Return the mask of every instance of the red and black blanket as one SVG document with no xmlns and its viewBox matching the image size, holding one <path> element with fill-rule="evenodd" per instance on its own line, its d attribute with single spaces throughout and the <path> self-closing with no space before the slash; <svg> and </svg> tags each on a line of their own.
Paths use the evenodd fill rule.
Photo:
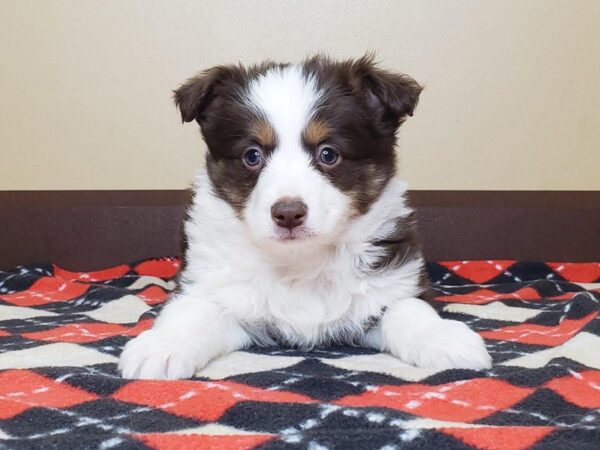
<svg viewBox="0 0 600 450">
<path fill-rule="evenodd" d="M 600 264 L 536 263 L 505 261 L 472 261 L 433 263 L 427 266 L 437 293 L 436 306 L 444 317 L 465 321 L 485 338 L 495 366 L 488 371 L 418 369 L 404 364 L 390 356 L 366 349 L 343 347 L 319 348 L 307 353 L 285 348 L 252 348 L 217 359 L 190 380 L 176 381 L 122 380 L 116 368 L 119 353 L 127 341 L 149 327 L 173 286 L 179 260 L 167 257 L 93 272 L 73 272 L 51 265 L 20 267 L 0 274 L 0 449 L 129 449 L 251 449 L 390 449 L 399 448 L 498 449 L 600 449 Z"/>
</svg>

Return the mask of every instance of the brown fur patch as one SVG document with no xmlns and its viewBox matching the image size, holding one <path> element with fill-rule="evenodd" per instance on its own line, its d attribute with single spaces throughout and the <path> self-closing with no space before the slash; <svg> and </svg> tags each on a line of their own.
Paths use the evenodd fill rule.
<svg viewBox="0 0 600 450">
<path fill-rule="evenodd" d="M 315 148 L 324 141 L 330 136 L 331 130 L 327 123 L 325 121 L 316 119 L 318 120 L 311 120 L 304 130 L 303 135 L 303 139 L 309 148 Z"/>
<path fill-rule="evenodd" d="M 259 144 L 265 149 L 270 149 L 275 147 L 277 142 L 275 130 L 272 127 L 268 122 L 263 120 L 260 120 L 251 126 L 251 133 Z"/>
<path fill-rule="evenodd" d="M 365 163 L 362 168 L 362 175 L 360 181 L 357 181 L 356 185 L 348 190 L 347 193 L 352 199 L 352 205 L 354 213 L 357 216 L 366 212 L 369 206 L 376 201 L 380 194 L 391 177 L 389 173 L 384 172 L 374 163 Z"/>
<path fill-rule="evenodd" d="M 382 255 L 369 269 L 373 271 L 378 271 L 396 268 L 402 266 L 405 262 L 413 260 L 422 256 L 416 223 L 416 216 L 413 211 L 409 216 L 397 218 L 394 232 L 389 236 L 382 240 L 372 242 L 372 244 L 382 250 Z M 428 301 L 432 300 L 432 293 L 430 283 L 424 266 L 415 282 L 416 282 L 420 290 L 420 298 Z"/>
</svg>

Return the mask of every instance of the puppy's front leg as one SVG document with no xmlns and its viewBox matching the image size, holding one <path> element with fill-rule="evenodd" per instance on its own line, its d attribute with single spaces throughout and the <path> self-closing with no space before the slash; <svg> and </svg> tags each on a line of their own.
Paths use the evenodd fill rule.
<svg viewBox="0 0 600 450">
<path fill-rule="evenodd" d="M 226 315 L 218 305 L 208 299 L 199 298 L 183 293 L 170 300 L 155 322 L 153 328 L 142 333 L 136 338 L 127 343 L 120 357 L 119 368 L 125 378 L 160 379 L 173 379 L 188 378 L 214 358 L 243 347 L 249 344 L 250 339 L 235 319 Z"/>
<path fill-rule="evenodd" d="M 422 300 L 414 298 L 409 298 L 397 302 L 388 308 L 382 317 L 379 325 L 368 333 L 366 337 L 367 345 L 386 351 L 397 357 L 404 362 L 420 367 L 447 369 L 455 368 L 474 369 L 491 368 L 492 360 L 487 351 L 483 339 L 465 324 L 454 320 L 442 319 L 432 307 Z"/>
</svg>

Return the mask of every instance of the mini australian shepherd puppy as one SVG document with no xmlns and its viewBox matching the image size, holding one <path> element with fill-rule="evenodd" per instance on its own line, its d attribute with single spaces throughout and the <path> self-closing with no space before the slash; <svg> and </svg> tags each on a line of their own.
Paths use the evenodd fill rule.
<svg viewBox="0 0 600 450">
<path fill-rule="evenodd" d="M 306 349 L 329 343 L 358 345 L 388 352 L 406 363 L 420 367 L 484 369 L 492 365 L 482 338 L 461 322 L 442 319 L 429 304 L 424 262 L 417 240 L 413 212 L 405 203 L 406 184 L 396 179 L 395 133 L 406 117 L 412 115 L 422 88 L 409 76 L 380 70 L 369 56 L 341 63 L 318 55 L 299 64 L 264 63 L 253 67 L 217 66 L 190 79 L 174 93 L 184 122 L 198 121 L 208 148 L 206 171 L 196 177 L 194 200 L 185 226 L 188 248 L 178 290 L 162 311 L 153 326 L 126 345 L 118 365 L 125 378 L 177 379 L 190 377 L 214 358 L 253 345 L 284 345 Z"/>
</svg>

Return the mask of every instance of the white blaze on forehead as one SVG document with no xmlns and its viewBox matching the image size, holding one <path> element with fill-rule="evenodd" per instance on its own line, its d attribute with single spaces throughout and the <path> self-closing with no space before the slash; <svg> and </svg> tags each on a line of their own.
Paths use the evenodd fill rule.
<svg viewBox="0 0 600 450">
<path fill-rule="evenodd" d="M 286 67 L 272 69 L 252 82 L 248 89 L 248 102 L 250 107 L 260 113 L 264 114 L 276 132 L 278 140 L 278 148 L 284 149 L 297 148 L 301 147 L 301 134 L 312 116 L 323 93 L 318 87 L 314 76 L 304 74 L 302 68 L 296 65 Z"/>
<path fill-rule="evenodd" d="M 314 76 L 306 76 L 300 66 L 290 66 L 272 69 L 252 82 L 247 89 L 246 105 L 256 113 L 263 115 L 273 128 L 277 138 L 277 146 L 270 154 L 246 205 L 244 212 L 245 220 L 254 234 L 261 237 L 272 238 L 276 236 L 276 228 L 271 216 L 271 209 L 274 203 L 284 197 L 298 198 L 307 205 L 308 211 L 303 227 L 311 233 L 322 236 L 333 235 L 336 227 L 347 214 L 350 200 L 331 183 L 313 164 L 313 157 L 303 148 L 302 134 L 319 105 L 323 92 L 318 86 Z"/>
</svg>

